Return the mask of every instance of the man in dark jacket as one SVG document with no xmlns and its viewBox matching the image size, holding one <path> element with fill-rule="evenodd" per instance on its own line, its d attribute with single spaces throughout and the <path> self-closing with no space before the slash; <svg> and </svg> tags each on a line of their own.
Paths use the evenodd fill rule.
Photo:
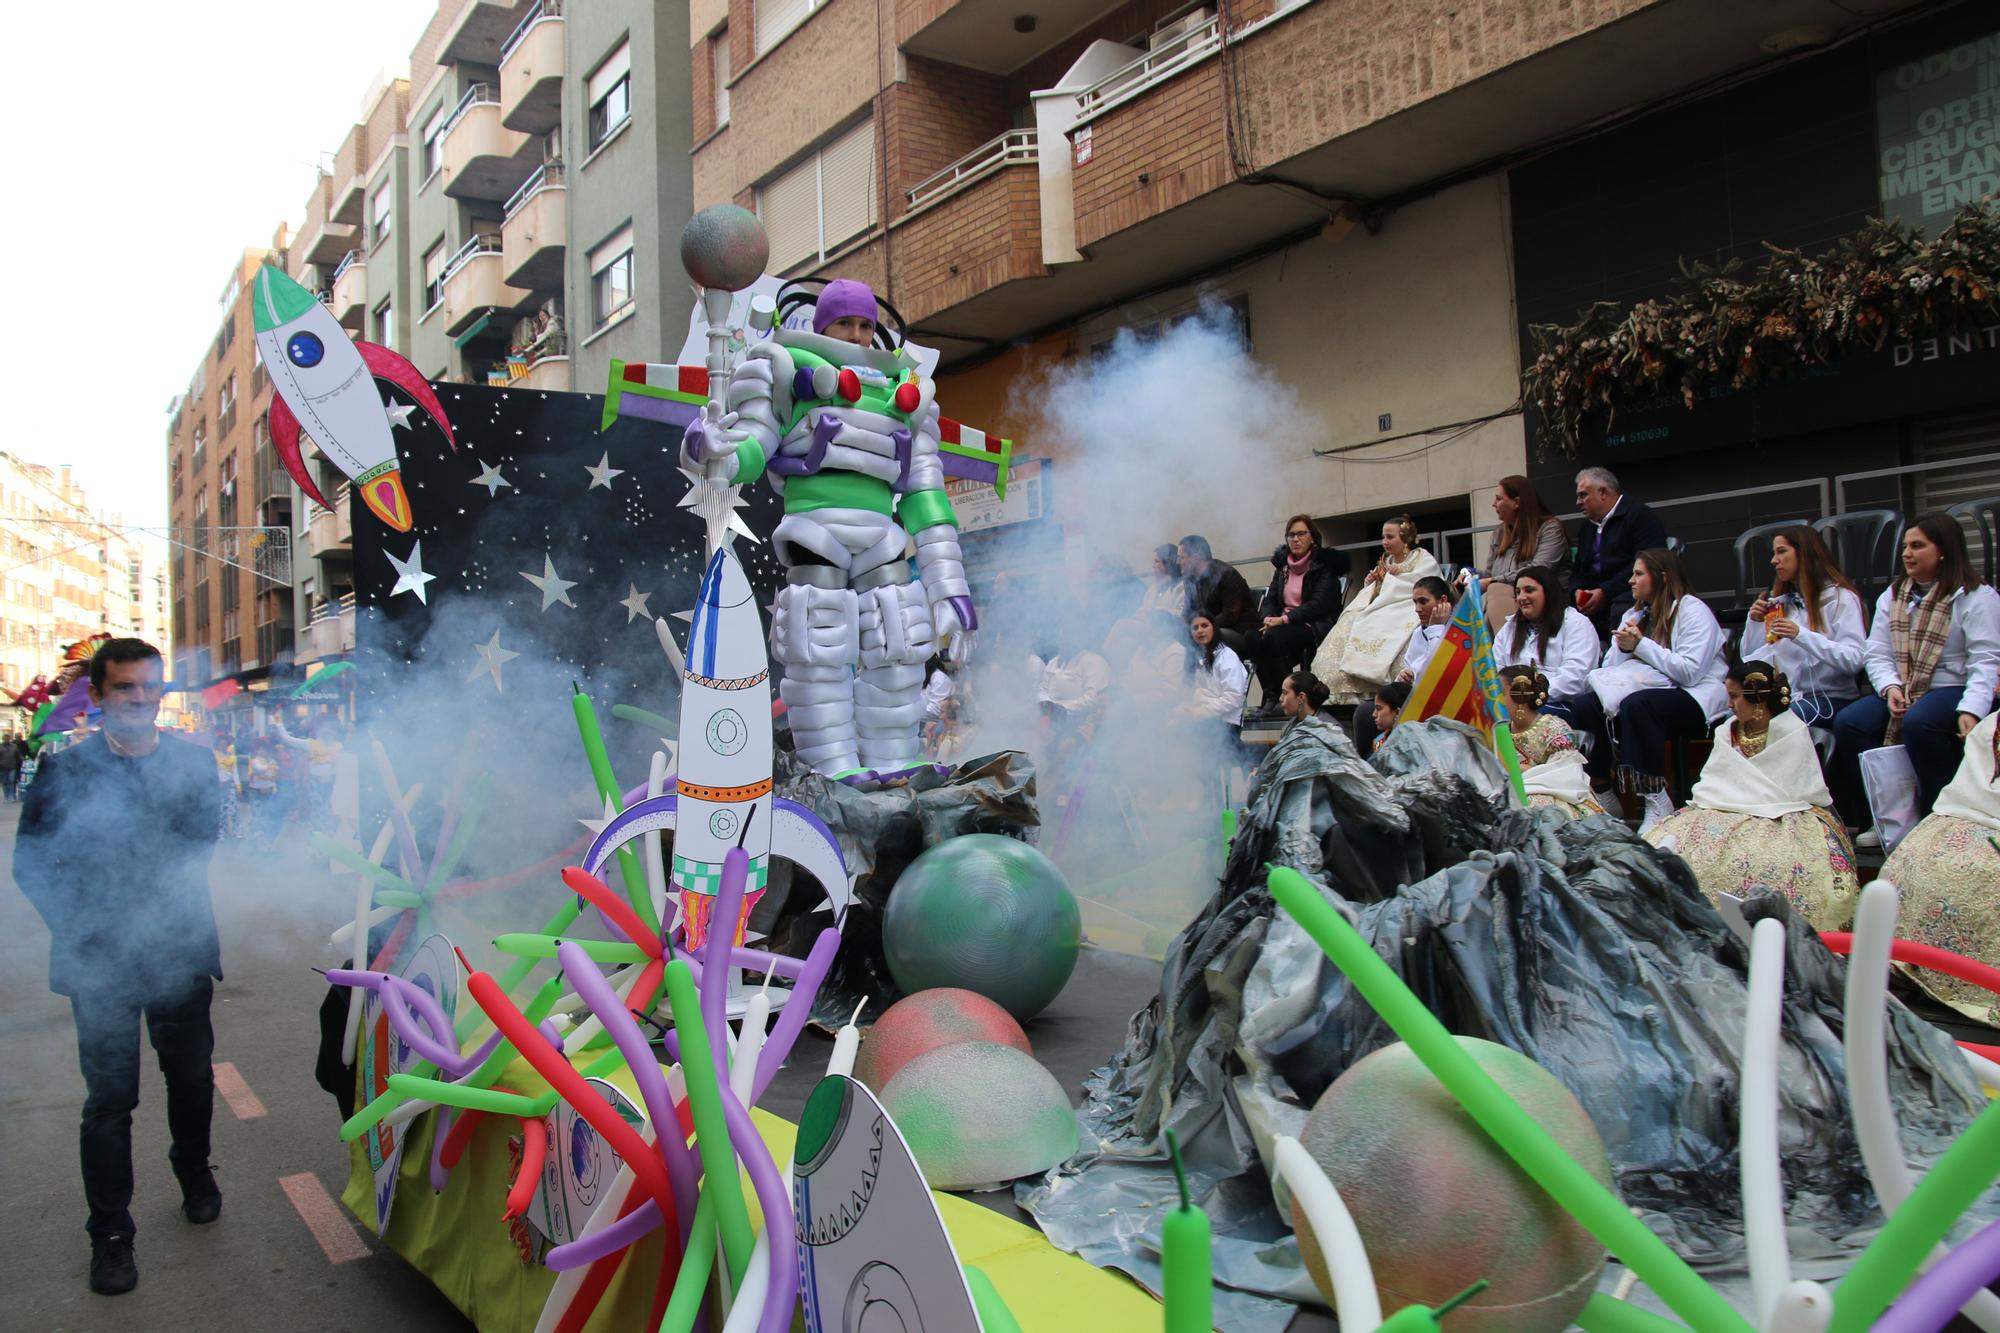
<svg viewBox="0 0 2000 1333">
<path fill-rule="evenodd" d="M 106 1295 L 129 1291 L 138 1281 L 133 1253 L 131 1118 L 139 1097 L 141 1018 L 165 1074 L 172 1163 L 190 1222 L 213 1222 L 222 1200 L 209 1166 L 213 1032 L 209 1015 L 213 983 L 222 973 L 207 872 L 221 817 L 214 762 L 207 750 L 160 733 L 154 725 L 164 682 L 159 650 L 137 639 L 112 639 L 102 646 L 90 662 L 89 698 L 103 711 L 103 730 L 71 748 L 43 756 L 36 782 L 27 791 L 16 840 L 13 876 L 51 931 L 50 989 L 71 999 L 86 1090 L 80 1134 L 82 1168 L 92 1244 L 91 1288 Z"/>
<path fill-rule="evenodd" d="M 1593 621 L 1601 640 L 1607 639 L 1633 601 L 1628 584 L 1638 551 L 1666 546 L 1664 523 L 1649 507 L 1622 496 L 1619 480 L 1607 468 L 1593 467 L 1582 470 L 1576 477 L 1576 503 L 1585 516 L 1579 532 L 1573 585 L 1580 610 Z"/>
<path fill-rule="evenodd" d="M 1271 714 L 1278 710 L 1278 698 L 1286 675 L 1310 659 L 1320 641 L 1338 617 L 1341 607 L 1340 571 L 1344 562 L 1321 546 L 1317 529 L 1305 515 L 1295 515 L 1286 523 L 1285 542 L 1272 556 L 1273 576 L 1260 604 L 1261 625 L 1250 641 L 1250 657 L 1262 690 L 1261 712 Z"/>
<path fill-rule="evenodd" d="M 1208 539 L 1199 535 L 1188 535 L 1179 542 L 1180 567 L 1190 586 L 1188 613 L 1191 618 L 1197 611 L 1209 617 L 1225 642 L 1241 656 L 1246 653 L 1250 638 L 1259 628 L 1258 603 L 1242 574 L 1231 565 L 1215 559 Z"/>
</svg>

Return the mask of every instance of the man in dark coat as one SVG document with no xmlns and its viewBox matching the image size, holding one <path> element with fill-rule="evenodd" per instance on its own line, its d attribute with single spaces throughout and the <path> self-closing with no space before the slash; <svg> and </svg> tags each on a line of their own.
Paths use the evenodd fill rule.
<svg viewBox="0 0 2000 1333">
<path fill-rule="evenodd" d="M 1628 582 L 1639 551 L 1666 547 L 1665 527 L 1657 514 L 1645 505 L 1623 496 L 1618 480 L 1607 468 L 1593 467 L 1582 470 L 1576 477 L 1576 503 L 1585 516 L 1579 531 L 1573 583 L 1579 609 L 1592 620 L 1602 641 L 1607 639 L 1633 601 Z"/>
<path fill-rule="evenodd" d="M 1208 539 L 1199 535 L 1188 535 L 1179 542 L 1179 559 L 1183 574 L 1189 581 L 1190 592 L 1187 611 L 1190 618 L 1198 612 L 1209 617 L 1225 643 L 1241 656 L 1246 653 L 1250 638 L 1259 628 L 1258 603 L 1242 574 L 1229 564 L 1215 559 Z"/>
<path fill-rule="evenodd" d="M 1307 516 L 1295 515 L 1286 523 L 1285 544 L 1272 553 L 1274 573 L 1260 605 L 1261 625 L 1250 641 L 1250 657 L 1262 690 L 1261 713 L 1275 714 L 1285 676 L 1310 660 L 1317 646 L 1338 617 L 1341 607 L 1340 575 L 1345 561 L 1321 546 L 1318 531 Z M 1300 579 L 1297 605 L 1289 604 L 1287 594 L 1295 573 Z"/>
<path fill-rule="evenodd" d="M 91 1288 L 107 1296 L 130 1290 L 138 1281 L 133 1253 L 131 1118 L 138 1101 L 142 1018 L 165 1077 L 172 1163 L 190 1222 L 211 1223 L 220 1213 L 221 1196 L 209 1167 L 213 1032 L 209 1015 L 213 984 L 222 974 L 207 872 L 221 817 L 214 761 L 208 751 L 160 732 L 154 725 L 164 683 L 159 650 L 137 639 L 112 639 L 90 661 L 89 697 L 103 712 L 103 730 L 67 750 L 45 755 L 24 802 L 15 849 L 13 876 L 51 931 L 50 989 L 71 999 L 86 1090 L 80 1134 L 81 1160 L 92 1245 Z"/>
</svg>

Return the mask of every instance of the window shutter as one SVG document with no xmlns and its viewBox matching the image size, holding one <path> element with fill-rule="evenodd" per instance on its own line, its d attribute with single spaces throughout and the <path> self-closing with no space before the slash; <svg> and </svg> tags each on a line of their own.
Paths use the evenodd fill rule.
<svg viewBox="0 0 2000 1333">
<path fill-rule="evenodd" d="M 865 120 L 832 141 L 823 149 L 822 194 L 824 217 L 824 248 L 828 251 L 868 230 L 876 221 L 875 136 L 872 120 Z"/>
<path fill-rule="evenodd" d="M 760 55 L 776 44 L 811 13 L 814 7 L 813 0 L 753 0 L 754 8 L 756 50 Z"/>
<path fill-rule="evenodd" d="M 728 84 L 731 77 L 731 59 L 727 27 L 711 39 L 713 75 L 715 124 L 718 128 L 728 123 L 730 118 L 730 108 Z"/>
<path fill-rule="evenodd" d="M 431 248 L 423 258 L 423 282 L 427 291 L 436 287 L 441 278 L 446 256 L 443 244 L 439 243 Z"/>
<path fill-rule="evenodd" d="M 819 253 L 818 158 L 817 153 L 775 178 L 758 193 L 759 211 L 769 240 L 771 273 L 782 273 Z"/>
<path fill-rule="evenodd" d="M 587 86 L 586 106 L 593 106 L 603 98 L 618 81 L 630 72 L 630 49 L 628 41 L 620 44 L 619 48 L 590 75 Z"/>
</svg>

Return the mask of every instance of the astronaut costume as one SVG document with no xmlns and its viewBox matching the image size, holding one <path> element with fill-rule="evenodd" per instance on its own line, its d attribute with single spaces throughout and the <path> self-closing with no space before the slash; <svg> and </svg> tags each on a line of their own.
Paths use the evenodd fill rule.
<svg viewBox="0 0 2000 1333">
<path fill-rule="evenodd" d="M 743 350 L 730 377 L 726 416 L 712 409 L 686 430 L 683 461 L 717 484 L 742 485 L 765 473 L 783 499 L 785 515 L 770 538 L 786 577 L 775 604 L 770 649 L 785 671 L 780 686 L 799 756 L 821 774 L 850 779 L 888 776 L 921 766 L 924 668 L 942 636 L 977 629 L 953 513 L 944 486 L 934 382 L 916 372 L 904 352 L 855 345 L 824 333 L 842 317 L 878 321 L 872 289 L 852 279 L 827 283 L 814 306 L 813 331 L 783 329 Z M 911 579 L 905 554 L 914 539 L 918 573 Z"/>
</svg>

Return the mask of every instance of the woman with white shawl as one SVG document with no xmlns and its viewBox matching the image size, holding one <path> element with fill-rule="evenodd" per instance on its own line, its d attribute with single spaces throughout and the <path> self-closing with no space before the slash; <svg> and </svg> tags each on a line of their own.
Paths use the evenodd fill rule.
<svg viewBox="0 0 2000 1333">
<path fill-rule="evenodd" d="M 1790 686 L 1782 673 L 1768 663 L 1752 661 L 1731 666 L 1724 681 L 1733 717 L 1716 732 L 1716 742 L 1686 805 L 1641 835 L 1657 846 L 1671 845 L 1693 871 L 1701 888 L 1712 900 L 1724 893 L 1740 896 L 1765 887 L 1783 894 L 1815 930 L 1842 930 L 1851 923 L 1860 885 L 1845 827 L 1835 813 L 1806 724 L 1791 712 Z"/>
<path fill-rule="evenodd" d="M 1315 654 L 1310 670 L 1329 686 L 1335 703 L 1351 704 L 1372 698 L 1378 688 L 1396 678 L 1406 646 L 1419 621 L 1412 599 L 1418 581 L 1440 574 L 1436 558 L 1416 545 L 1419 534 L 1414 520 L 1407 516 L 1385 521 L 1382 531 L 1383 554 Z"/>
<path fill-rule="evenodd" d="M 1929 814 L 1895 847 L 1880 875 L 1898 886 L 1904 906 L 1898 933 L 1910 939 L 1988 963 L 2000 958 L 2000 713 L 1989 713 L 1967 736 L 1964 758 Z M 2000 996 L 1930 970 L 1919 970 L 1915 978 L 1938 999 L 1987 1024 L 2000 1026 Z"/>
</svg>

